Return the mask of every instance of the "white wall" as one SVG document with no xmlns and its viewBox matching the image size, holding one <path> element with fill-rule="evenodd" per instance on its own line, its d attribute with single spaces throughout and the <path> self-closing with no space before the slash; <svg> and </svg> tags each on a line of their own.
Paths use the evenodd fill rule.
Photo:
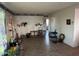
<svg viewBox="0 0 79 59">
<path fill-rule="evenodd" d="M 53 14 L 50 19 L 51 19 L 51 31 L 55 31 L 53 30 L 56 29 L 58 33 L 58 34 L 63 33 L 65 34 L 65 38 L 64 43 L 65 43 L 73 47 L 73 43 L 74 35 L 74 23 L 72 23 L 74 20 L 75 10 L 74 5 L 73 7 L 69 7 L 58 11 Z M 66 25 L 66 19 L 71 19 L 71 25 Z"/>
<path fill-rule="evenodd" d="M 79 7 L 78 7 L 76 8 L 75 9 L 75 15 L 74 28 L 74 46 L 79 46 Z M 79 6 L 79 5 L 78 4 L 78 6 Z"/>
<path fill-rule="evenodd" d="M 39 28 L 34 25 L 38 23 L 44 24 L 43 23 L 44 19 L 43 21 L 44 17 L 42 16 L 15 16 L 15 22 L 14 20 L 15 24 L 15 28 L 16 26 L 17 31 L 20 35 L 23 34 L 29 33 L 29 32 L 34 30 L 38 30 Z M 27 22 L 27 25 L 24 27 L 25 26 L 17 27 L 17 24 L 21 24 L 23 22 Z M 44 29 L 43 26 L 39 29 Z"/>
<path fill-rule="evenodd" d="M 56 29 L 58 33 L 59 36 L 60 33 L 64 33 L 65 34 L 65 38 L 64 43 L 65 43 L 70 46 L 75 47 L 79 45 L 79 38 L 78 33 L 79 35 L 78 30 L 79 26 L 78 21 L 79 23 L 79 16 L 78 18 L 79 12 L 78 14 L 79 10 L 78 8 L 76 9 L 75 10 L 76 6 L 72 6 L 67 8 L 66 8 L 58 11 L 52 14 L 52 16 L 51 14 L 49 18 L 50 20 L 50 31 L 54 31 Z M 43 23 L 44 19 L 44 17 L 40 16 L 15 16 L 15 26 L 19 34 L 25 34 L 33 30 L 38 30 L 38 27 L 35 27 L 35 24 L 41 22 L 39 23 Z M 21 24 L 19 23 L 24 22 L 26 21 L 28 23 L 26 27 L 20 27 L 18 30 L 17 24 Z M 66 22 L 67 19 L 71 19 L 71 25 L 67 25 Z M 44 30 L 44 27 L 43 28 Z"/>
<path fill-rule="evenodd" d="M 14 33 L 13 28 L 14 23 L 13 25 L 14 18 L 13 20 L 13 15 L 7 11 L 5 11 L 5 14 L 6 26 L 5 25 L 6 29 L 7 39 L 8 43 L 10 39 L 14 38 L 15 35 L 12 33 Z M 9 31 L 10 27 L 12 30 L 13 31 Z M 12 23 L 12 24 L 9 23 L 13 22 Z"/>
</svg>

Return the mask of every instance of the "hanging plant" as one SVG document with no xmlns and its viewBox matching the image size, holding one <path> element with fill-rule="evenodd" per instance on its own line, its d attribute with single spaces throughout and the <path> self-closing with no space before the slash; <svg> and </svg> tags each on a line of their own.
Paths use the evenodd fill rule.
<svg viewBox="0 0 79 59">
<path fill-rule="evenodd" d="M 42 24 L 38 23 L 36 24 L 34 25 L 36 26 L 42 26 Z"/>
<path fill-rule="evenodd" d="M 21 27 L 19 26 L 21 25 L 17 24 L 18 27 Z"/>
<path fill-rule="evenodd" d="M 27 24 L 27 22 L 23 22 L 22 21 L 21 26 L 24 26 L 24 28 Z"/>
</svg>

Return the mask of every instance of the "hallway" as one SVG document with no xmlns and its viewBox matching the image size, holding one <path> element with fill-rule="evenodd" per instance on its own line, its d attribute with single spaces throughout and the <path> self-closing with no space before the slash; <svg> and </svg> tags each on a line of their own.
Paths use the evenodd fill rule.
<svg viewBox="0 0 79 59">
<path fill-rule="evenodd" d="M 65 43 L 56 43 L 58 44 L 52 43 L 50 40 L 50 47 L 47 47 L 45 44 L 45 39 L 43 38 L 30 38 L 26 39 L 23 39 L 23 41 L 22 45 L 23 49 L 20 51 L 20 55 L 23 56 L 78 56 L 79 54 L 79 47 L 75 48 L 73 48 L 64 44 Z"/>
</svg>

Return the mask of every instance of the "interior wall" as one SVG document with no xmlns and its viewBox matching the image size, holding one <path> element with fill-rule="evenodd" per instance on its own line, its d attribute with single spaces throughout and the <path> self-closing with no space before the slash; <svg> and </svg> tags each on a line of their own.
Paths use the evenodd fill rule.
<svg viewBox="0 0 79 59">
<path fill-rule="evenodd" d="M 45 30 L 44 25 L 43 23 L 44 23 L 44 17 L 42 16 L 15 16 L 14 19 L 15 17 L 15 21 L 14 21 L 16 29 L 19 34 L 19 35 L 29 33 L 29 32 L 35 30 L 33 31 L 40 30 Z M 27 25 L 25 27 L 23 26 L 18 27 L 17 24 L 21 25 L 20 24 L 23 22 L 27 22 Z M 41 27 L 35 26 L 35 24 L 36 24 L 39 23 L 43 24 Z"/>
<path fill-rule="evenodd" d="M 79 4 L 76 9 L 75 7 L 75 15 L 74 28 L 74 46 L 79 46 Z"/>
<path fill-rule="evenodd" d="M 7 11 L 5 11 L 5 15 L 6 23 L 6 27 L 5 25 L 6 29 L 7 39 L 8 43 L 10 39 L 15 38 L 14 36 L 16 36 L 12 33 L 14 33 L 13 27 L 14 25 L 13 21 L 14 23 L 14 19 L 12 18 L 14 18 L 12 14 Z M 11 29 L 13 31 L 8 31 Z"/>
<path fill-rule="evenodd" d="M 65 34 L 65 38 L 64 43 L 65 43 L 73 47 L 74 33 L 74 21 L 75 9 L 73 5 L 72 7 L 70 7 L 60 10 L 56 12 L 52 15 L 51 14 L 50 20 L 51 18 L 51 31 L 54 31 L 56 29 L 58 33 L 58 34 L 63 33 Z M 71 25 L 67 25 L 66 22 L 67 19 L 71 19 Z"/>
</svg>

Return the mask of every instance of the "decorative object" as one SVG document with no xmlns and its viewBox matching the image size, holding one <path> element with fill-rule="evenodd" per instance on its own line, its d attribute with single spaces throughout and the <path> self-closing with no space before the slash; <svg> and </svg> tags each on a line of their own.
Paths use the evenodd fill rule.
<svg viewBox="0 0 79 59">
<path fill-rule="evenodd" d="M 31 37 L 31 33 L 26 33 L 26 37 L 29 38 Z"/>
<path fill-rule="evenodd" d="M 62 42 L 63 42 L 64 38 L 65 40 L 65 36 L 62 32 L 59 36 L 59 40 L 57 41 Z"/>
<path fill-rule="evenodd" d="M 18 27 L 21 27 L 19 26 L 21 25 L 17 24 Z"/>
<path fill-rule="evenodd" d="M 42 26 L 42 24 L 38 23 L 36 24 L 34 25 L 36 26 Z"/>
<path fill-rule="evenodd" d="M 17 24 L 18 27 L 23 26 L 25 27 L 27 24 L 27 22 L 22 22 L 21 24 Z"/>
<path fill-rule="evenodd" d="M 67 19 L 66 22 L 67 25 L 71 25 L 71 19 Z"/>
<path fill-rule="evenodd" d="M 24 28 L 27 24 L 27 22 L 23 22 L 22 21 L 21 26 L 24 26 Z"/>
</svg>

